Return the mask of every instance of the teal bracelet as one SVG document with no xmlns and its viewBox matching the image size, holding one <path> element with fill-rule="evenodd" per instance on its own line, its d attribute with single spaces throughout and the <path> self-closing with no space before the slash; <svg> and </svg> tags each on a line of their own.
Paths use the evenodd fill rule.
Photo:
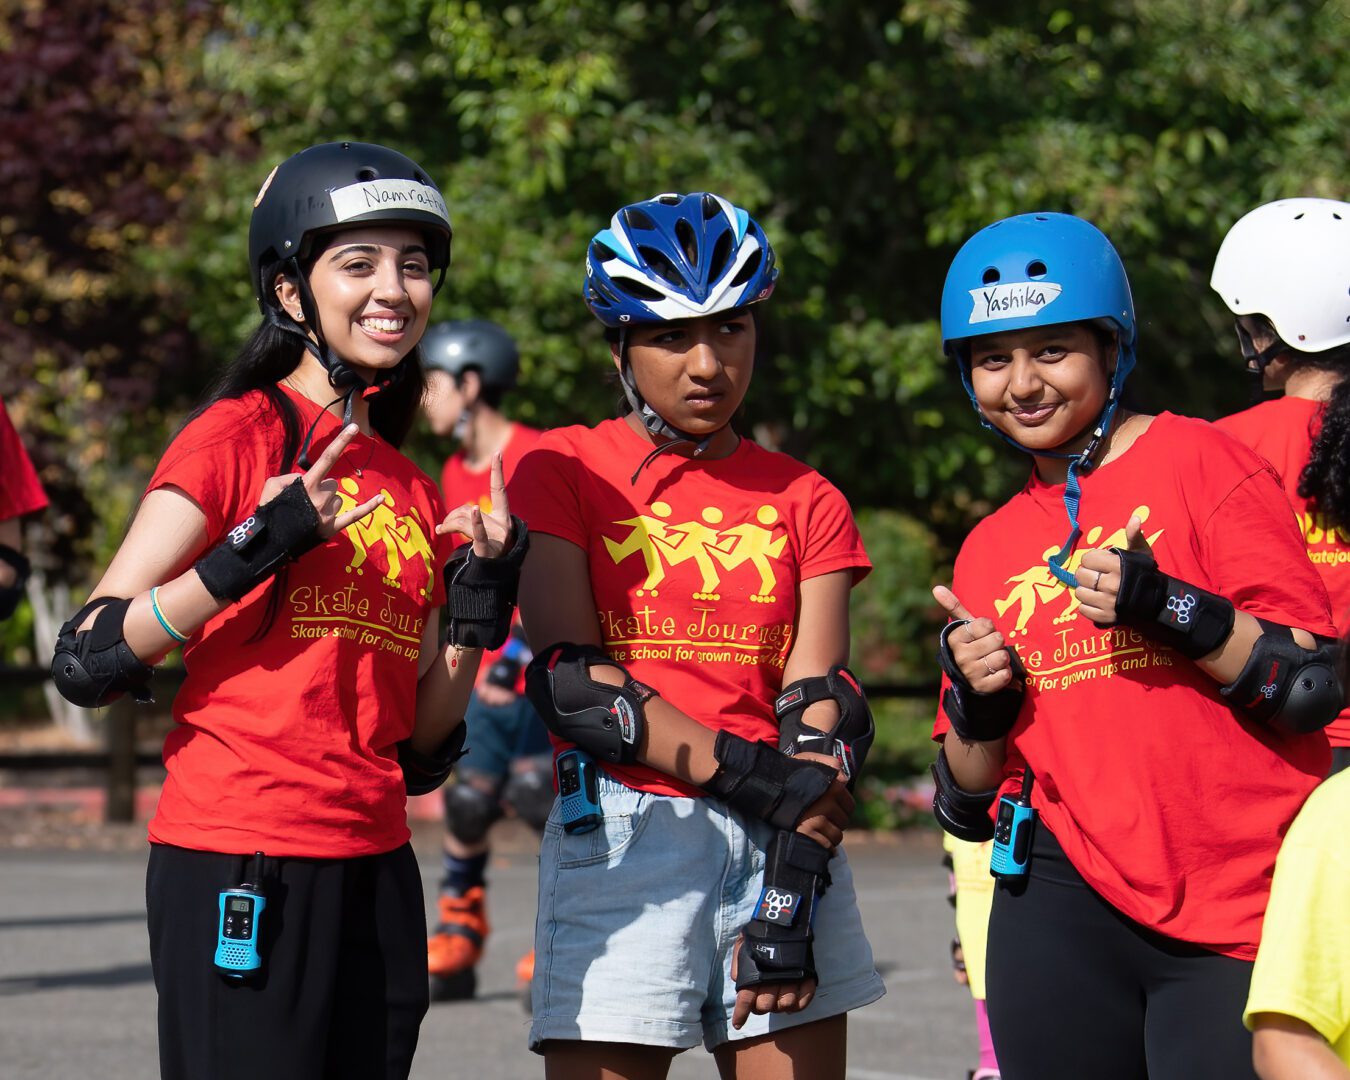
<svg viewBox="0 0 1350 1080">
<path fill-rule="evenodd" d="M 154 586 L 150 591 L 150 596 L 152 611 L 162 628 L 173 638 L 180 643 L 188 642 L 188 637 L 180 633 L 168 620 L 160 608 L 157 596 L 160 586 Z"/>
</svg>

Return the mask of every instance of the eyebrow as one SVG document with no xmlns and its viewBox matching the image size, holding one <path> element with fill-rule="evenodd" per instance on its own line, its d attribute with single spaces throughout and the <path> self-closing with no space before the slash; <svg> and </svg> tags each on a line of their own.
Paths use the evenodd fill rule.
<svg viewBox="0 0 1350 1080">
<path fill-rule="evenodd" d="M 351 244 L 337 250 L 330 257 L 330 261 L 334 261 L 348 254 L 359 253 L 374 255 L 379 253 L 381 249 L 379 245 L 371 244 Z M 427 248 L 418 242 L 401 249 L 400 254 L 427 254 Z"/>
</svg>

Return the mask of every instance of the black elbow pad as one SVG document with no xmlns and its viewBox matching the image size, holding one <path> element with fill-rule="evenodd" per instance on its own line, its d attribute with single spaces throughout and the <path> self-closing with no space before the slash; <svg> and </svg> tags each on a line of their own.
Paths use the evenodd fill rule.
<svg viewBox="0 0 1350 1080">
<path fill-rule="evenodd" d="M 657 696 L 655 691 L 634 679 L 598 646 L 557 643 L 537 653 L 526 668 L 526 695 L 550 731 L 604 762 L 626 764 L 634 762 L 646 728 L 645 702 Z M 625 673 L 625 684 L 616 687 L 590 678 L 590 665 L 614 666 Z"/>
<path fill-rule="evenodd" d="M 972 842 L 984 842 L 994 837 L 994 823 L 989 812 L 998 793 L 998 788 L 982 792 L 968 792 L 960 787 L 950 769 L 944 749 L 940 749 L 932 770 L 935 786 L 933 806 L 935 816 L 944 830 L 960 839 Z"/>
<path fill-rule="evenodd" d="M 59 692 L 68 700 L 81 708 L 97 708 L 109 704 L 129 691 L 137 702 L 145 703 L 152 700 L 148 684 L 153 674 L 153 668 L 141 661 L 126 643 L 123 634 L 124 619 L 131 601 L 123 598 L 102 597 L 88 603 L 60 628 L 51 667 L 52 677 Z M 89 630 L 77 631 L 78 627 L 95 611 L 94 618 Z"/>
<path fill-rule="evenodd" d="M 1232 683 L 1220 689 L 1233 706 L 1241 708 L 1254 718 L 1290 734 L 1307 734 L 1322 729 L 1336 717 L 1344 706 L 1344 693 L 1339 674 L 1339 642 L 1318 637 L 1316 649 L 1306 650 L 1297 644 L 1289 627 L 1258 619 L 1264 632 L 1257 640 L 1243 669 Z"/>
<path fill-rule="evenodd" d="M 834 665 L 826 675 L 801 679 L 784 688 L 774 703 L 775 716 L 780 726 L 779 750 L 790 757 L 805 751 L 836 756 L 852 790 L 875 737 L 875 724 L 860 684 L 854 675 L 842 665 Z M 828 732 L 803 724 L 802 718 L 809 705 L 828 698 L 836 701 L 840 711 L 839 721 Z"/>
<path fill-rule="evenodd" d="M 422 795 L 437 790 L 448 777 L 455 762 L 465 754 L 466 723 L 461 722 L 452 732 L 438 750 L 431 754 L 423 754 L 413 749 L 410 739 L 397 743 L 397 756 L 404 775 L 406 790 L 409 795 Z"/>
</svg>

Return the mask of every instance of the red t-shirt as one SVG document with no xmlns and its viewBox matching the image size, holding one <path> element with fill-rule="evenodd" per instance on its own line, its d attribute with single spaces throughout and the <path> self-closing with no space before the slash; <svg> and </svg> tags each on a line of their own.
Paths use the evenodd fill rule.
<svg viewBox="0 0 1350 1080">
<path fill-rule="evenodd" d="M 1229 707 L 1216 682 L 1187 659 L 1125 626 L 1102 629 L 1078 615 L 1073 593 L 1050 574 L 1045 559 L 1060 548 L 1066 529 L 1063 485 L 1047 485 L 1034 477 L 1020 493 L 973 529 L 957 559 L 952 589 L 972 613 L 992 618 L 1030 674 L 1021 712 L 1010 738 L 1004 792 L 1017 788 L 1026 761 L 1036 774 L 1032 802 L 1081 875 L 1119 911 L 1162 934 L 1243 959 L 1254 958 L 1278 846 L 1297 810 L 1331 764 L 1325 735 L 1285 736 Z M 1200 421 L 1163 413 L 1124 454 L 1082 478 L 1082 538 L 1068 564 L 1075 570 L 1086 550 L 1123 545 L 1127 520 L 1138 514 L 1157 561 L 1168 573 L 1220 595 L 1254 615 L 1321 634 L 1333 632 L 1326 593 L 1310 563 L 1276 475 L 1252 451 Z M 947 718 L 939 708 L 935 738 L 947 731 Z"/>
<path fill-rule="evenodd" d="M 483 511 L 491 511 L 490 488 L 490 467 L 474 470 L 467 469 L 463 450 L 458 450 L 444 462 L 441 480 L 441 489 L 448 509 L 453 509 L 465 503 L 476 502 Z M 517 422 L 512 425 L 511 435 L 502 450 L 504 480 L 509 485 L 519 461 L 540 439 L 543 432 Z"/>
<path fill-rule="evenodd" d="M 492 510 L 490 494 L 491 467 L 471 471 L 466 467 L 463 450 L 458 450 L 448 458 L 443 466 L 441 488 L 446 508 L 453 509 L 466 503 L 476 503 L 485 513 Z M 508 440 L 502 451 L 504 479 L 508 487 L 508 502 L 512 496 L 511 482 L 517 465 L 523 456 L 538 442 L 543 432 L 515 421 Z M 486 678 L 492 665 L 508 647 L 510 643 L 497 650 L 485 650 L 480 665 L 477 683 L 481 684 Z M 524 692 L 524 672 L 523 665 L 514 687 L 518 694 Z M 462 542 L 461 538 L 455 537 L 455 544 Z M 519 514 L 513 504 L 511 512 Z"/>
<path fill-rule="evenodd" d="M 43 509 L 48 505 L 48 500 L 18 434 L 4 409 L 3 400 L 0 400 L 0 522 Z"/>
<path fill-rule="evenodd" d="M 175 728 L 165 740 L 164 760 L 168 773 L 149 831 L 150 840 L 200 850 L 323 858 L 352 857 L 389 851 L 408 841 L 405 786 L 394 746 L 412 733 L 419 648 L 427 619 L 444 598 L 440 573 L 449 545 L 433 533 L 444 513 L 433 481 L 382 439 L 358 435 L 330 473 L 347 510 L 383 491 L 386 499 L 371 515 L 301 557 L 275 578 L 282 593 L 274 621 L 257 641 L 273 587 L 267 582 L 205 624 L 183 648 L 187 677 L 174 702 Z M 213 404 L 173 440 L 147 490 L 173 485 L 190 495 L 207 516 L 207 550 L 258 505 L 264 481 L 281 472 L 283 432 L 279 421 L 261 392 Z M 291 394 L 306 427 L 319 416 L 309 455 L 315 460 L 341 428 L 338 420 L 304 398 Z"/>
<path fill-rule="evenodd" d="M 1324 403 L 1285 395 L 1217 421 L 1215 425 L 1254 450 L 1272 464 L 1281 477 L 1286 494 L 1295 511 L 1309 556 L 1321 577 L 1331 598 L 1333 619 L 1340 634 L 1350 631 L 1350 533 L 1329 526 L 1322 514 L 1312 512 L 1297 490 L 1301 473 L 1306 464 L 1323 415 Z M 1332 746 L 1350 746 L 1350 707 L 1325 729 Z"/>
<path fill-rule="evenodd" d="M 776 744 L 777 726 L 771 712 L 794 637 L 799 582 L 846 568 L 859 581 L 871 567 L 848 505 L 841 493 L 815 471 L 784 454 L 767 451 L 744 438 L 729 457 L 705 462 L 671 454 L 655 458 L 632 485 L 630 477 L 653 447 L 619 418 L 588 428 L 578 426 L 548 431 L 519 465 L 510 491 L 513 503 L 533 531 L 566 539 L 586 552 L 601 637 L 607 652 L 636 678 L 706 727 Z M 609 773 L 635 789 L 659 794 L 697 796 L 704 793 L 648 766 L 604 766 Z"/>
</svg>

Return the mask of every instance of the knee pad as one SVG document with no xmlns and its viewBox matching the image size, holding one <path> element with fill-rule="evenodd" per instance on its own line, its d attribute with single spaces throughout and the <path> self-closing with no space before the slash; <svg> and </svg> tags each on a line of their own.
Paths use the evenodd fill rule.
<svg viewBox="0 0 1350 1080">
<path fill-rule="evenodd" d="M 526 691 L 530 701 L 550 731 L 602 761 L 623 764 L 634 763 L 646 724 L 644 703 L 656 695 L 655 691 L 633 679 L 598 646 L 558 643 L 540 651 L 526 667 Z M 592 679 L 588 671 L 591 665 L 610 665 L 624 672 L 626 682 L 618 688 Z"/>
<path fill-rule="evenodd" d="M 798 680 L 786 687 L 775 701 L 775 714 L 780 726 L 779 749 L 789 756 L 802 752 L 812 752 L 835 756 L 839 759 L 851 790 L 864 764 L 875 734 L 874 721 L 859 682 L 846 667 L 836 665 L 825 675 Z M 832 698 L 839 705 L 840 717 L 834 727 L 828 731 L 805 725 L 801 719 L 810 704 Z"/>
<path fill-rule="evenodd" d="M 1242 671 L 1233 682 L 1221 688 L 1221 694 L 1256 719 L 1291 734 L 1306 734 L 1322 729 L 1337 716 L 1344 704 L 1344 693 L 1338 672 L 1340 643 L 1320 637 L 1314 650 L 1306 650 L 1295 641 L 1289 627 L 1259 619 L 1262 630 Z"/>
<path fill-rule="evenodd" d="M 445 789 L 444 798 L 447 829 L 454 838 L 465 844 L 477 844 L 485 838 L 490 827 L 501 815 L 497 797 L 468 783 L 457 782 Z"/>
<path fill-rule="evenodd" d="M 537 831 L 543 830 L 555 798 L 552 780 L 552 754 L 531 756 L 517 762 L 502 791 L 502 799 L 512 807 L 519 818 Z"/>
<path fill-rule="evenodd" d="M 154 669 L 141 661 L 123 639 L 123 626 L 130 599 L 102 597 L 88 603 L 60 628 L 51 667 L 52 677 L 59 692 L 68 700 L 81 708 L 97 708 L 108 704 L 130 691 L 136 701 L 144 703 L 152 700 L 148 685 Z M 95 613 L 89 629 L 81 631 L 77 629 L 91 613 Z"/>
</svg>

